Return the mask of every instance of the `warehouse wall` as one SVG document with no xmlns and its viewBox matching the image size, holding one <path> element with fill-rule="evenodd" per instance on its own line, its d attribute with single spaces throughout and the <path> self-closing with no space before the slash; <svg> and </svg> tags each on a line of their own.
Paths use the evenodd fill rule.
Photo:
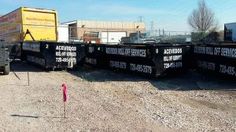
<svg viewBox="0 0 236 132">
<path fill-rule="evenodd" d="M 58 29 L 58 42 L 69 42 L 69 32 L 68 25 L 59 25 L 57 29 Z"/>
<path fill-rule="evenodd" d="M 139 22 L 119 22 L 101 21 L 88 21 L 78 20 L 71 23 L 71 21 L 69 25 L 70 38 L 79 40 L 83 40 L 83 35 L 84 37 L 85 32 L 97 32 L 100 34 L 100 38 L 102 33 L 103 32 L 125 32 L 128 37 L 130 33 L 138 32 L 138 31 L 142 32 L 146 32 L 146 30 L 145 23 Z"/>
</svg>

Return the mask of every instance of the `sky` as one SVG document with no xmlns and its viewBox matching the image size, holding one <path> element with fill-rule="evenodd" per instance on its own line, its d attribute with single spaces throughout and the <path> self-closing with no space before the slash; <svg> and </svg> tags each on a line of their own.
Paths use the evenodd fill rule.
<svg viewBox="0 0 236 132">
<path fill-rule="evenodd" d="M 60 22 L 65 22 L 79 19 L 86 20 L 94 20 L 117 21 L 136 21 L 140 20 L 140 16 L 142 16 L 143 20 L 146 24 L 149 30 L 152 22 L 155 29 L 164 29 L 170 31 L 192 31 L 191 27 L 187 24 L 187 19 L 190 14 L 192 10 L 197 8 L 198 0 L 0 0 L 0 15 L 3 15 L 16 9 L 20 7 L 35 7 L 40 8 L 55 9 L 58 13 L 58 17 Z M 205 0 L 209 8 L 214 12 L 216 17 L 219 24 L 219 28 L 223 30 L 223 24 L 226 23 L 236 22 L 236 0 Z"/>
</svg>

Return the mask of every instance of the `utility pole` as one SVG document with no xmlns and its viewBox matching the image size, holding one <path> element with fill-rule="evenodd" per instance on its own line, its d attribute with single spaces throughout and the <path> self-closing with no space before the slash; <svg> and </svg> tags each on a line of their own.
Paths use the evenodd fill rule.
<svg viewBox="0 0 236 132">
<path fill-rule="evenodd" d="M 139 16 L 138 18 L 138 22 L 143 22 L 144 20 L 143 16 Z"/>
<path fill-rule="evenodd" d="M 154 21 L 151 21 L 150 33 L 151 35 L 149 36 L 154 36 Z"/>
<path fill-rule="evenodd" d="M 140 35 L 139 26 L 136 27 L 137 31 L 137 35 L 138 43 L 140 43 Z"/>
</svg>

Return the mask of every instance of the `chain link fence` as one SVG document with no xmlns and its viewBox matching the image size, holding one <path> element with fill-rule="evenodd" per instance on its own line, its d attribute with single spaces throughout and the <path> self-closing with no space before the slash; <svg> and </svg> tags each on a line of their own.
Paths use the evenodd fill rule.
<svg viewBox="0 0 236 132">
<path fill-rule="evenodd" d="M 85 26 L 77 27 L 77 25 L 61 25 L 57 26 L 43 25 L 24 24 L 14 23 L 0 23 L 0 39 L 9 42 L 15 42 L 28 41 L 26 40 L 33 41 L 49 41 L 68 42 L 72 42 L 95 43 L 111 44 L 130 43 L 144 43 L 148 42 L 163 43 L 182 43 L 191 41 L 191 32 L 183 31 L 169 31 L 162 29 L 154 30 L 150 30 L 140 29 L 139 27 L 127 28 L 112 28 L 114 29 L 108 28 L 88 28 Z"/>
</svg>

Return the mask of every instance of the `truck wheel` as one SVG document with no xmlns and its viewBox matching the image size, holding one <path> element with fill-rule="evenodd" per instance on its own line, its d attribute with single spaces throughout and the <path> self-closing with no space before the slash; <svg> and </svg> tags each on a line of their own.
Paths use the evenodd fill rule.
<svg viewBox="0 0 236 132">
<path fill-rule="evenodd" d="M 8 75 L 10 72 L 10 64 L 6 65 L 4 68 L 4 72 L 3 73 L 4 75 Z"/>
</svg>

